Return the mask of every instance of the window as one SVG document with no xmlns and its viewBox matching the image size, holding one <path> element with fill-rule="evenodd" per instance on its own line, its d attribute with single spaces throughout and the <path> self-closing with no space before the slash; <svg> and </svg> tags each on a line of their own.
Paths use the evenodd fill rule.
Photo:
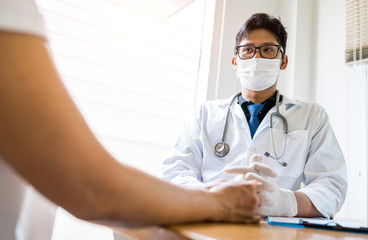
<svg viewBox="0 0 368 240">
<path fill-rule="evenodd" d="M 354 62 L 366 59 L 368 59 L 368 1 L 364 0 L 346 0 L 346 34 L 346 38 L 345 61 L 347 63 Z"/>
<path fill-rule="evenodd" d="M 197 87 L 204 5 L 206 0 L 159 0 L 155 1 L 145 0 L 36 0 L 40 10 L 45 19 L 50 46 L 59 73 L 73 99 L 96 136 L 109 152 L 121 162 L 137 167 L 153 175 L 159 176 L 161 162 L 168 154 L 176 140 L 184 122 L 194 106 Z M 111 229 L 80 221 L 59 208 L 56 218 L 53 239 L 113 239 Z"/>
<path fill-rule="evenodd" d="M 367 193 L 367 159 L 368 155 L 367 148 L 368 130 L 367 126 L 368 114 L 367 109 L 368 99 L 367 95 L 368 91 L 368 84 L 367 86 L 368 75 L 368 0 L 346 0 L 345 5 L 346 38 L 345 45 L 345 62 L 350 63 L 346 69 L 346 76 L 347 87 L 344 93 L 346 97 L 346 112 L 343 118 L 346 123 L 345 143 L 346 147 L 346 152 L 345 156 L 347 163 L 347 171 L 349 184 L 347 197 L 345 205 L 346 207 L 346 218 L 366 222 L 368 218 Z"/>
<path fill-rule="evenodd" d="M 58 70 L 69 92 L 91 128 L 102 144 L 120 161 L 138 167 L 151 174 L 158 175 L 161 163 L 172 147 L 188 114 L 193 109 L 197 83 L 204 4 L 205 0 L 185 1 L 161 0 L 157 2 L 142 0 L 136 1 L 114 0 L 38 0 L 37 3 L 45 20 L 51 49 Z"/>
</svg>

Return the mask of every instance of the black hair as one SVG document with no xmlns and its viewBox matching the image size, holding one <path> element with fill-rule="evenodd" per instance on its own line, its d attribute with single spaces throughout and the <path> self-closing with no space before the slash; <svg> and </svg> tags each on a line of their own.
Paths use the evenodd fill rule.
<svg viewBox="0 0 368 240">
<path fill-rule="evenodd" d="M 287 33 L 284 26 L 283 25 L 280 20 L 265 13 L 256 13 L 251 16 L 241 27 L 236 36 L 236 40 L 235 47 L 239 45 L 242 40 L 247 37 L 250 31 L 258 29 L 265 29 L 269 31 L 274 34 L 277 41 L 282 47 L 284 51 L 283 54 L 285 54 L 286 48 L 287 37 Z"/>
</svg>

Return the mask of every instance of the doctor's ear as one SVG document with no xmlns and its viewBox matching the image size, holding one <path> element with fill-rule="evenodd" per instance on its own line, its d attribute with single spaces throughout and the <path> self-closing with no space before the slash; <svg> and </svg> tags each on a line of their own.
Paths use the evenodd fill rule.
<svg viewBox="0 0 368 240">
<path fill-rule="evenodd" d="M 285 70 L 288 64 L 288 57 L 289 56 L 285 55 L 284 54 L 283 59 L 281 63 L 280 68 L 281 70 Z"/>
<path fill-rule="evenodd" d="M 235 57 L 233 57 L 232 60 L 232 65 L 234 70 L 238 69 L 237 68 L 237 62 Z"/>
</svg>

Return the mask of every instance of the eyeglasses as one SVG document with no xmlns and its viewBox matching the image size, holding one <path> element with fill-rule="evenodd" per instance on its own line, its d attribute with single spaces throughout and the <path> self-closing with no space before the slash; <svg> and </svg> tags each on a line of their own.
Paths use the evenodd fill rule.
<svg viewBox="0 0 368 240">
<path fill-rule="evenodd" d="M 257 48 L 262 58 L 271 59 L 273 59 L 277 57 L 280 50 L 281 50 L 281 54 L 283 54 L 283 49 L 281 45 L 266 45 L 258 47 L 253 46 L 241 45 L 242 46 L 238 46 L 234 49 L 236 50 L 236 55 L 241 59 L 248 59 L 253 58 L 256 53 Z"/>
</svg>

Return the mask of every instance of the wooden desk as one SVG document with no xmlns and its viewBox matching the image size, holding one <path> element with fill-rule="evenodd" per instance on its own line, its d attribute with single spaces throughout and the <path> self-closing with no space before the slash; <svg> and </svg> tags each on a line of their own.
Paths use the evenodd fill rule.
<svg viewBox="0 0 368 240">
<path fill-rule="evenodd" d="M 131 230 L 119 229 L 115 230 L 115 239 L 118 240 L 132 239 L 177 240 L 185 240 L 189 239 L 200 240 L 211 240 L 215 239 L 226 240 L 248 240 L 257 239 L 280 240 L 292 240 L 296 239 L 311 240 L 331 240 L 335 239 L 342 240 L 349 240 L 368 239 L 368 234 L 351 233 L 307 228 L 300 228 L 276 226 L 269 225 L 263 221 L 258 224 L 232 224 L 210 223 L 190 224 L 170 226 L 166 228 L 162 227 L 152 227 L 148 228 Z"/>
</svg>

